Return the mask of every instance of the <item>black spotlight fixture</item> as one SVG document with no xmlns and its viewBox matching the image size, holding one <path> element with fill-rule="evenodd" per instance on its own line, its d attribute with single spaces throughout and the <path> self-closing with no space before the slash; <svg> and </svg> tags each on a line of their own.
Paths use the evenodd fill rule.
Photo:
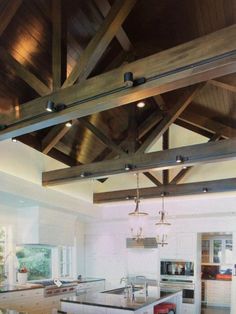
<svg viewBox="0 0 236 314">
<path fill-rule="evenodd" d="M 124 166 L 125 171 L 130 171 L 132 169 L 132 165 L 128 164 L 125 164 L 125 168 Z"/>
<path fill-rule="evenodd" d="M 131 72 L 128 72 L 124 73 L 124 82 L 127 88 L 128 87 L 132 87 L 134 82 L 133 81 L 133 73 Z"/>
<path fill-rule="evenodd" d="M 182 163 L 184 160 L 183 156 L 179 155 L 177 155 L 176 158 L 176 163 Z"/>
<path fill-rule="evenodd" d="M 7 125 L 1 124 L 0 125 L 0 131 L 1 131 L 7 128 Z"/>
<path fill-rule="evenodd" d="M 57 111 L 56 108 L 55 103 L 49 100 L 46 105 L 46 111 L 51 112 L 56 112 Z"/>
<path fill-rule="evenodd" d="M 54 105 L 56 104 L 52 101 L 50 99 L 47 103 L 45 109 L 46 107 L 46 111 L 51 112 L 58 112 L 62 110 L 66 109 L 67 106 L 64 104 L 60 104 Z"/>
</svg>

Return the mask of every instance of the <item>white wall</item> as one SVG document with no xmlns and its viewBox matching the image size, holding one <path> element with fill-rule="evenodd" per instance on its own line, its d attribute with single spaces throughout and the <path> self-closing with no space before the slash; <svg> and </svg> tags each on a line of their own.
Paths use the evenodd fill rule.
<svg viewBox="0 0 236 314">
<path fill-rule="evenodd" d="M 85 237 L 85 272 L 87 276 L 98 276 L 107 278 L 108 288 L 117 286 L 121 277 L 127 274 L 145 275 L 150 278 L 157 278 L 159 274 L 159 255 L 163 257 L 162 248 L 154 249 L 126 249 L 126 237 L 130 237 L 128 218 L 128 212 L 132 211 L 134 207 L 134 203 L 124 204 L 109 204 L 102 208 L 103 216 L 103 220 L 86 224 Z M 169 213 L 169 220 L 172 225 L 170 237 L 176 238 L 180 235 L 184 238 L 194 240 L 195 250 L 194 259 L 199 258 L 197 247 L 198 234 L 204 232 L 232 232 L 236 231 L 236 215 L 235 196 L 230 194 L 225 194 L 223 198 L 216 195 L 201 197 L 173 198 L 166 200 L 167 209 Z M 159 200 L 141 202 L 141 209 L 150 213 L 146 236 L 155 236 L 155 222 L 157 219 L 157 213 L 161 205 Z"/>
</svg>

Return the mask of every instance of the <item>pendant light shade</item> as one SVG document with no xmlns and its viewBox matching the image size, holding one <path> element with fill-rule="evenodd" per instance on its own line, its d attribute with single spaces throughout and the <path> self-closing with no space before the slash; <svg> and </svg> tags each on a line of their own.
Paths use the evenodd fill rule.
<svg viewBox="0 0 236 314">
<path fill-rule="evenodd" d="M 137 240 L 144 238 L 145 229 L 147 221 L 147 216 L 149 215 L 145 212 L 140 212 L 139 209 L 140 200 L 139 189 L 139 173 L 137 173 L 137 195 L 135 199 L 136 206 L 134 211 L 130 213 L 129 214 L 129 221 L 131 234 L 132 238 L 136 239 Z"/>
<path fill-rule="evenodd" d="M 166 221 L 166 213 L 164 209 L 164 199 L 165 193 L 163 193 L 161 194 L 162 198 L 162 208 L 160 212 L 159 211 L 160 216 L 160 220 L 156 223 L 156 236 L 157 244 L 161 245 L 163 248 L 163 246 L 168 244 L 167 239 L 167 237 L 169 233 L 171 228 L 171 224 Z"/>
</svg>

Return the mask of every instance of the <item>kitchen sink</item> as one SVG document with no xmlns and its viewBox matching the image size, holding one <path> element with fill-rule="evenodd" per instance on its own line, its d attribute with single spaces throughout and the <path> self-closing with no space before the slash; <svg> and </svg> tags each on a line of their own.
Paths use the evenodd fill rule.
<svg viewBox="0 0 236 314">
<path fill-rule="evenodd" d="M 121 287 L 123 288 L 119 288 L 110 290 L 103 291 L 102 293 L 111 294 L 121 295 L 125 294 L 125 287 Z M 142 290 L 142 288 L 140 287 L 134 287 L 134 290 L 132 291 L 136 292 Z"/>
</svg>

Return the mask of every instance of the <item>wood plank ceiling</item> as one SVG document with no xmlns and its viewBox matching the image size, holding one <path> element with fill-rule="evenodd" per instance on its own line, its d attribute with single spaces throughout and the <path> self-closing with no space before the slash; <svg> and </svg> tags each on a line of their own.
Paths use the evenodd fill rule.
<svg viewBox="0 0 236 314">
<path fill-rule="evenodd" d="M 14 116 L 15 121 L 22 120 L 25 103 L 35 99 L 67 88 L 75 83 L 79 90 L 85 86 L 83 83 L 96 76 L 100 78 L 102 74 L 153 54 L 158 53 L 230 26 L 236 24 L 236 0 L 159 0 L 130 0 L 126 1 L 92 0 L 68 1 L 60 0 L 0 0 L 0 57 L 2 61 L 0 65 L 0 122 L 2 130 Z M 75 116 L 72 120 L 72 128 L 67 128 L 64 123 L 42 129 L 36 128 L 29 134 L 19 133 L 18 140 L 70 166 L 84 167 L 83 165 L 120 158 L 128 158 L 146 151 L 154 141 L 163 136 L 163 149 L 168 149 L 168 129 L 172 122 L 198 133 L 214 141 L 230 139 L 236 135 L 236 75 L 234 70 L 228 70 L 222 66 L 221 75 L 211 76 L 209 80 L 193 87 L 169 91 L 160 95 L 150 94 L 145 100 L 146 106 L 141 109 L 136 108 L 137 101 L 131 101 L 126 105 L 113 108 L 109 110 L 99 110 L 90 116 L 79 118 Z M 166 187 L 169 183 L 176 185 L 189 169 L 182 171 L 170 182 L 167 168 L 163 172 L 163 181 Z M 163 184 L 150 172 L 151 168 L 140 170 L 157 186 Z M 224 47 L 235 47 L 222 39 L 220 51 L 232 53 L 232 51 L 223 51 Z M 122 193 L 109 199 L 118 200 L 126 198 L 127 193 Z M 95 195 L 95 201 L 101 202 L 101 197 Z M 236 28 L 231 31 L 232 37 L 236 36 Z M 188 194 L 191 187 L 180 193 Z M 152 192 L 144 194 L 153 197 Z M 230 62 L 235 62 L 235 54 Z M 108 201 L 106 194 L 103 201 Z"/>
</svg>

